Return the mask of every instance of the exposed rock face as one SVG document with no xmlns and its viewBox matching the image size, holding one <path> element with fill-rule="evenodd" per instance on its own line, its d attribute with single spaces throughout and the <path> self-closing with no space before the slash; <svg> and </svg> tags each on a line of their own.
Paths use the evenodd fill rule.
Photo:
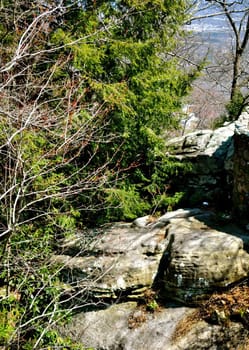
<svg viewBox="0 0 249 350">
<path fill-rule="evenodd" d="M 234 155 L 234 179 L 233 198 L 234 208 L 233 213 L 236 220 L 242 224 L 247 225 L 249 224 L 249 117 L 248 113 L 242 113 L 239 119 L 235 125 L 234 146 L 235 150 Z"/>
<path fill-rule="evenodd" d="M 172 350 L 219 349 L 235 349 L 237 345 L 244 346 L 249 332 L 239 323 L 224 327 L 220 325 L 211 325 L 201 320 L 194 309 L 184 306 L 170 304 L 172 299 L 185 304 L 197 304 L 215 290 L 227 287 L 230 283 L 234 283 L 249 275 L 249 255 L 243 248 L 243 242 L 241 238 L 212 228 L 213 214 L 199 209 L 187 210 L 180 209 L 174 212 L 169 212 L 159 218 L 154 220 L 149 216 L 135 220 L 132 224 L 115 224 L 106 229 L 95 243 L 91 243 L 88 249 L 81 250 L 85 239 L 84 234 L 64 243 L 64 255 L 54 256 L 53 261 L 63 265 L 62 281 L 72 283 L 70 294 L 73 288 L 87 291 L 87 295 L 105 299 L 105 309 L 89 311 L 74 315 L 70 323 L 59 329 L 62 336 L 68 336 L 88 347 L 110 350 L 121 349 L 127 350 L 162 349 Z M 138 304 L 136 298 L 144 299 L 144 291 L 153 286 L 160 289 L 160 295 L 165 297 L 160 309 L 153 312 Z"/>
<path fill-rule="evenodd" d="M 226 126 L 214 130 L 201 130 L 170 140 L 167 144 L 169 147 L 169 154 L 184 162 L 191 162 L 193 168 L 189 176 L 181 177 L 175 181 L 176 189 L 186 191 L 186 195 L 184 205 L 191 205 L 189 206 L 199 205 L 205 201 L 210 202 L 222 207 L 224 203 L 228 204 L 230 200 L 230 196 L 232 192 L 232 169 L 233 145 L 234 123 L 231 123 Z"/>
<path fill-rule="evenodd" d="M 193 168 L 189 174 L 175 179 L 173 183 L 177 191 L 183 191 L 187 194 L 181 204 L 187 206 L 201 205 L 202 202 L 206 202 L 217 208 L 230 210 L 233 206 L 233 215 L 235 220 L 249 229 L 249 108 L 247 112 L 243 112 L 239 119 L 235 122 L 214 130 L 201 130 L 176 138 L 172 139 L 167 143 L 169 147 L 169 154 L 184 162 L 189 161 Z"/>
<path fill-rule="evenodd" d="M 123 292 L 126 296 L 134 297 L 141 294 L 143 290 L 151 286 L 156 275 L 161 257 L 168 243 L 165 237 L 165 229 L 161 228 L 157 228 L 153 230 L 146 228 L 131 227 L 131 224 L 119 223 L 121 224 L 114 224 L 101 235 L 95 244 L 90 246 L 88 251 L 84 250 L 81 257 L 81 246 L 80 241 L 84 239 L 84 235 L 78 238 L 77 245 L 73 248 L 71 242 L 64 246 L 65 253 L 70 254 L 71 250 L 75 256 L 66 255 L 66 254 L 53 257 L 53 261 L 64 265 L 64 282 L 73 283 L 79 288 L 90 288 L 89 292 L 92 296 L 101 298 L 105 297 L 115 299 L 121 297 Z"/>
<path fill-rule="evenodd" d="M 244 350 L 248 349 L 246 344 L 249 333 L 240 323 L 231 323 L 227 326 L 219 325 L 211 325 L 203 321 L 199 320 L 195 310 L 191 308 L 170 306 L 154 313 L 147 312 L 142 309 L 134 302 L 129 302 L 120 304 L 113 305 L 104 310 L 97 311 L 93 312 L 81 313 L 73 317 L 71 322 L 64 327 L 60 329 L 61 334 L 81 343 L 87 348 L 91 348 L 105 350 L 143 350 L 147 349 L 160 350 L 208 350 L 212 349 L 227 350 L 232 350 L 237 349 Z"/>
<path fill-rule="evenodd" d="M 165 350 L 207 350 L 211 349 L 228 350 L 247 350 L 249 346 L 249 331 L 240 323 L 227 322 L 226 315 L 222 307 L 216 312 L 218 324 L 212 325 L 201 320 L 196 309 L 186 307 L 198 305 L 215 291 L 222 291 L 248 277 L 249 273 L 249 255 L 244 248 L 244 241 L 249 247 L 248 232 L 231 225 L 217 229 L 217 221 L 212 213 L 197 209 L 188 210 L 180 209 L 174 212 L 169 212 L 157 219 L 147 216 L 137 219 L 131 224 L 120 223 L 112 225 L 98 236 L 98 242 L 91 242 L 86 246 L 85 233 L 63 243 L 63 255 L 53 256 L 53 262 L 62 265 L 62 282 L 70 284 L 68 293 L 75 293 L 81 298 L 79 291 L 98 299 L 105 299 L 105 309 L 85 312 L 74 315 L 69 325 L 59 329 L 63 336 L 68 336 L 88 347 L 104 350 L 142 350 L 146 349 Z M 229 203 L 232 190 L 232 181 L 234 175 L 233 202 L 235 207 L 234 214 L 239 221 L 249 228 L 249 114 L 242 115 L 239 121 L 213 131 L 208 130 L 200 131 L 172 140 L 169 144 L 171 154 L 183 161 L 190 161 L 195 166 L 189 177 L 181 178 L 180 182 L 184 189 L 188 188 L 189 202 L 199 204 L 205 201 L 217 202 L 218 198 Z M 145 291 L 151 288 L 158 291 L 164 302 L 159 311 L 149 312 L 134 300 L 144 298 Z M 246 313 L 240 320 L 248 317 Z M 234 126 L 236 129 L 233 143 Z M 233 301 L 229 295 L 227 300 Z M 172 300 L 178 304 L 170 304 Z M 231 305 L 233 312 L 237 312 Z"/>
<path fill-rule="evenodd" d="M 171 349 L 166 345 L 170 345 L 175 326 L 181 319 L 185 315 L 192 311 L 183 307 L 178 309 L 172 308 L 166 309 L 156 315 L 137 309 L 137 303 L 133 302 L 129 302 L 110 306 L 107 309 L 96 312 L 82 313 L 73 318 L 72 322 L 65 329 L 61 330 L 64 335 L 72 337 L 75 340 L 79 341 L 87 347 L 92 347 L 96 349 L 124 349 L 128 350 L 161 349 Z M 130 328 L 132 323 L 132 318 L 134 321 L 134 327 Z"/>
<path fill-rule="evenodd" d="M 199 130 L 195 132 L 179 137 L 174 138 L 170 140 L 167 144 L 170 148 L 171 154 L 175 154 L 179 159 L 181 159 L 187 156 L 191 157 L 195 157 L 200 156 L 214 157 L 211 161 L 210 165 L 212 165 L 212 170 L 217 170 L 220 165 L 226 164 L 227 160 L 227 155 L 229 158 L 230 154 L 229 155 L 228 151 L 231 146 L 232 137 L 234 133 L 235 126 L 234 123 L 231 123 L 219 128 L 215 130 Z M 209 169 L 204 168 L 208 174 Z M 218 164 L 214 160 L 218 160 Z"/>
<path fill-rule="evenodd" d="M 192 217 L 187 220 L 181 219 L 171 219 L 167 229 L 169 238 L 174 237 L 170 252 L 167 252 L 167 257 L 163 257 L 160 267 L 161 271 L 159 271 L 164 293 L 172 299 L 185 303 L 195 303 L 203 299 L 215 290 L 221 290 L 235 282 L 246 277 L 249 272 L 249 255 L 243 248 L 243 241 L 239 238 L 211 228 L 207 226 L 196 218 Z"/>
<path fill-rule="evenodd" d="M 63 265 L 63 282 L 72 284 L 79 288 L 84 289 L 88 288 L 88 293 L 94 297 L 114 299 L 124 298 L 134 298 L 140 296 L 146 289 L 159 284 L 162 294 L 167 294 L 167 298 L 190 304 L 198 302 L 214 291 L 224 288 L 246 277 L 249 273 L 249 255 L 243 248 L 243 242 L 241 238 L 217 230 L 208 226 L 204 221 L 212 221 L 212 214 L 197 209 L 187 210 L 180 209 L 174 212 L 170 212 L 153 221 L 150 217 L 135 220 L 133 224 L 114 224 L 101 235 L 96 243 L 90 246 L 88 251 L 81 251 L 80 236 L 75 243 L 74 249 L 72 249 L 72 240 L 64 245 L 64 255 L 57 255 L 52 260 Z M 73 256 L 68 255 L 73 251 Z"/>
</svg>

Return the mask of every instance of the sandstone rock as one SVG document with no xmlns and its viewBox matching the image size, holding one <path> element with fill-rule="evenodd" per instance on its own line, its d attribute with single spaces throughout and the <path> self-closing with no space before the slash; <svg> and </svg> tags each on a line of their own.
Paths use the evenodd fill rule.
<svg viewBox="0 0 249 350">
<path fill-rule="evenodd" d="M 135 297 L 141 294 L 142 290 L 148 288 L 152 285 L 158 269 L 158 265 L 166 246 L 165 229 L 157 229 L 151 230 L 133 227 L 129 224 L 114 224 L 102 234 L 94 244 L 90 245 L 89 250 L 84 249 L 81 256 L 81 251 L 79 250 L 76 256 L 62 255 L 53 256 L 53 262 L 62 265 L 63 282 L 75 285 L 83 290 L 87 289 L 92 296 L 101 298 L 105 297 L 115 299 L 121 297 L 124 292 L 126 296 Z M 80 240 L 80 236 L 76 241 L 77 247 L 81 247 Z M 77 252 L 71 245 L 69 252 Z M 84 241 L 84 234 L 82 238 Z"/>
<path fill-rule="evenodd" d="M 157 312 L 153 313 L 147 312 L 139 307 L 133 302 L 129 302 L 110 306 L 103 310 L 81 313 L 74 316 L 69 324 L 59 328 L 61 335 L 69 337 L 73 340 L 81 343 L 87 348 L 101 349 L 106 350 L 143 350 L 147 349 L 160 350 L 208 350 L 206 349 L 233 350 L 246 343 L 248 332 L 241 324 L 230 323 L 226 328 L 219 325 L 211 325 L 199 319 L 196 310 L 185 307 L 177 307 L 169 305 Z"/>
<path fill-rule="evenodd" d="M 132 224 L 132 226 L 142 227 L 150 229 L 150 230 L 156 228 L 160 227 L 164 227 L 169 221 L 170 219 L 175 218 L 185 218 L 193 216 L 198 215 L 203 212 L 202 211 L 202 210 L 198 208 L 193 208 L 195 209 L 180 209 L 173 211 L 166 212 L 165 214 L 158 218 L 157 219 L 155 218 L 152 220 L 151 216 L 146 216 L 139 218 L 135 219 Z"/>
<path fill-rule="evenodd" d="M 200 320 L 198 323 L 189 327 L 188 330 L 189 330 L 185 336 L 179 337 L 178 341 L 170 346 L 168 350 L 234 350 L 248 350 L 248 331 L 241 324 L 232 322 L 225 326 L 215 325 L 211 325 L 206 323 Z"/>
<path fill-rule="evenodd" d="M 87 249 L 77 251 L 81 246 L 79 236 L 75 241 L 75 248 L 70 247 L 69 252 L 74 252 L 73 257 L 65 254 L 53 256 L 53 262 L 62 265 L 62 278 L 64 283 L 72 285 L 94 297 L 118 299 L 123 296 L 130 298 L 141 297 L 146 289 L 161 283 L 161 292 L 169 298 L 185 303 L 194 303 L 204 298 L 215 290 L 225 288 L 231 284 L 237 282 L 249 274 L 249 256 L 243 248 L 243 243 L 242 239 L 233 235 L 211 228 L 213 217 L 211 213 L 197 209 L 181 209 L 173 212 L 169 212 L 150 223 L 146 227 L 140 228 L 130 224 L 114 224 L 98 237 L 98 240 Z M 81 239 L 85 239 L 83 234 Z"/>
<path fill-rule="evenodd" d="M 217 158 L 221 158 L 226 159 L 227 151 L 230 145 L 232 137 L 234 133 L 234 127 L 235 129 L 234 123 L 231 123 L 227 125 L 214 130 L 206 147 L 203 153 L 209 156 L 213 156 Z"/>
<path fill-rule="evenodd" d="M 169 298 L 185 303 L 196 303 L 201 300 L 214 291 L 225 288 L 249 275 L 249 255 L 243 248 L 243 243 L 242 239 L 226 233 L 211 228 L 195 218 L 189 218 L 188 220 L 180 219 L 172 219 L 167 229 L 169 238 L 174 238 L 170 252 L 167 251 L 167 260 L 164 256 L 160 265 L 160 269 L 158 277 L 163 284 L 164 293 Z"/>
<path fill-rule="evenodd" d="M 190 162 L 192 166 L 192 171 L 188 174 L 181 175 L 172 180 L 172 185 L 177 192 L 183 191 L 185 195 L 181 203 L 184 206 L 200 206 L 202 201 L 206 201 L 210 202 L 212 206 L 221 210 L 229 210 L 233 207 L 233 218 L 244 227 L 248 224 L 249 210 L 249 132 L 249 108 L 242 114 L 236 122 L 226 124 L 222 127 L 215 130 L 201 130 L 179 137 L 171 139 L 167 142 L 169 155 L 183 162 Z"/>
<path fill-rule="evenodd" d="M 247 111 L 243 112 L 235 123 L 235 129 L 237 134 L 244 134 L 248 136 L 249 136 L 249 110 L 247 107 Z"/>
<path fill-rule="evenodd" d="M 133 225 L 139 227 L 146 227 L 150 222 L 150 215 L 149 215 L 142 217 L 138 218 L 133 221 Z"/>
<path fill-rule="evenodd" d="M 176 154 L 180 156 L 182 154 L 195 154 L 195 152 L 199 152 L 205 150 L 212 134 L 212 130 L 201 130 L 182 136 L 171 139 L 167 143 L 168 148 L 169 146 L 170 154 Z"/>
<path fill-rule="evenodd" d="M 172 219 L 185 218 L 192 217 L 198 215 L 202 213 L 202 210 L 198 208 L 193 208 L 195 209 L 180 209 L 173 211 L 168 212 L 161 216 L 157 221 L 158 222 L 167 223 Z M 153 224 L 152 225 L 153 227 Z"/>
<path fill-rule="evenodd" d="M 70 324 L 59 328 L 60 333 L 82 343 L 85 346 L 105 350 L 140 350 L 148 349 L 162 350 L 241 349 L 248 349 L 248 331 L 240 324 L 231 322 L 227 325 L 211 325 L 198 318 L 195 309 L 167 303 L 159 312 L 149 312 L 134 302 L 118 303 L 123 295 L 127 300 L 142 296 L 144 290 L 152 286 L 161 288 L 160 292 L 166 299 L 193 305 L 202 301 L 214 291 L 225 289 L 249 276 L 249 255 L 243 248 L 243 240 L 249 247 L 248 232 L 241 232 L 231 225 L 222 230 L 213 225 L 212 218 L 206 211 L 182 209 L 174 212 L 170 212 L 155 220 L 148 216 L 135 220 L 133 224 L 118 224 L 112 225 L 98 236 L 98 241 L 86 240 L 84 233 L 76 236 L 74 240 L 62 244 L 63 255 L 53 256 L 53 261 L 63 266 L 63 282 L 69 283 L 69 287 L 87 291 L 95 297 L 112 299 L 115 305 L 106 305 L 106 309 L 80 313 L 73 316 Z M 248 164 L 249 159 L 248 144 L 248 115 L 242 114 L 240 125 L 236 125 L 239 143 L 233 145 L 234 124 L 212 131 L 199 131 L 174 140 L 170 144 L 171 152 L 180 160 L 191 160 L 196 167 L 188 182 L 190 193 L 198 189 L 203 202 L 209 199 L 209 193 L 216 193 L 224 202 L 223 193 L 229 190 L 229 177 L 233 167 L 233 155 L 239 144 L 239 162 L 235 158 L 236 175 L 235 188 L 238 207 L 238 217 L 245 221 L 244 227 L 248 226 Z M 222 324 L 226 320 L 226 316 L 222 310 L 217 313 Z M 227 181 L 224 192 L 220 191 L 220 185 Z M 186 182 L 181 182 L 185 190 Z"/>
<path fill-rule="evenodd" d="M 185 196 L 182 205 L 187 206 L 200 206 L 203 201 L 209 201 L 213 206 L 224 209 L 229 206 L 232 190 L 233 168 L 233 154 L 234 150 L 233 143 L 233 139 L 235 124 L 231 123 L 215 130 L 201 130 L 172 139 L 167 142 L 169 155 L 174 157 L 182 162 L 191 163 L 192 169 L 189 174 L 181 175 L 172 180 L 172 184 L 176 191 L 181 191 L 185 192 Z"/>
<path fill-rule="evenodd" d="M 183 156 L 194 157 L 199 157 L 200 155 L 207 156 L 223 157 L 225 159 L 224 154 L 225 156 L 231 141 L 231 137 L 233 136 L 235 126 L 233 122 L 229 124 L 219 128 L 215 130 L 199 130 L 195 132 L 171 139 L 167 143 L 171 154 L 175 154 L 178 158 L 182 158 Z"/>
<path fill-rule="evenodd" d="M 176 325 L 181 319 L 185 315 L 193 311 L 183 307 L 177 309 L 173 308 L 166 309 L 156 314 L 143 311 L 138 309 L 136 303 L 129 302 L 110 306 L 107 309 L 93 312 L 81 313 L 73 317 L 72 321 L 63 328 L 61 326 L 60 331 L 62 335 L 70 338 L 83 344 L 87 347 L 91 347 L 95 349 L 124 349 L 128 350 L 161 349 L 170 349 L 171 339 Z"/>
<path fill-rule="evenodd" d="M 232 234 L 214 229 L 214 215 L 207 211 L 183 209 L 168 213 L 142 228 L 123 223 L 110 225 L 98 238 L 97 242 L 91 243 L 88 250 L 85 248 L 81 251 L 85 237 L 78 235 L 74 241 L 75 247 L 65 242 L 64 252 L 74 252 L 75 256 L 64 255 L 54 256 L 53 261 L 63 266 L 64 282 L 69 283 L 72 288 L 77 287 L 80 291 L 84 290 L 97 298 L 109 298 L 100 304 L 103 308 L 98 310 L 98 303 L 92 305 L 96 311 L 83 311 L 74 315 L 69 323 L 58 328 L 60 334 L 89 347 L 108 350 L 138 350 L 151 349 L 160 350 L 233 349 L 244 346 L 249 332 L 239 323 L 230 323 L 226 326 L 208 324 L 199 318 L 196 309 L 172 303 L 169 299 L 193 306 L 218 289 L 223 289 L 249 275 L 249 256 L 243 248 L 243 240 L 232 235 L 233 231 L 240 235 L 236 227 L 229 226 Z M 161 288 L 161 296 L 166 297 L 158 311 L 150 312 L 141 303 L 144 291 L 152 286 Z M 84 306 L 90 299 L 82 299 L 77 293 L 78 301 Z M 139 295 L 140 303 L 133 301 Z M 127 303 L 118 303 L 125 299 Z"/>
</svg>

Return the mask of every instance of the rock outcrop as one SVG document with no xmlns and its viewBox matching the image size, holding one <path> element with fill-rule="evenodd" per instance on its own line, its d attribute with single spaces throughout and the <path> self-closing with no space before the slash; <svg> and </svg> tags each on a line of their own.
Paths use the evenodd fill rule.
<svg viewBox="0 0 249 350">
<path fill-rule="evenodd" d="M 95 305 L 95 311 L 85 310 L 73 316 L 71 322 L 60 329 L 61 335 L 70 337 L 75 341 L 80 341 L 84 346 L 110 350 L 116 349 L 137 350 L 146 348 L 174 350 L 182 349 L 207 349 L 220 343 L 221 339 L 228 346 L 223 349 L 234 349 L 234 344 L 244 344 L 248 332 L 239 322 L 224 328 L 223 325 L 211 325 L 202 320 L 192 307 L 201 303 L 213 292 L 225 290 L 249 276 L 249 255 L 243 248 L 243 232 L 236 228 L 229 233 L 215 227 L 217 220 L 212 213 L 198 209 L 181 209 L 174 212 L 169 212 L 157 219 L 148 216 L 136 219 L 132 224 L 122 223 L 111 225 L 98 235 L 98 241 L 90 242 L 86 248 L 86 238 L 85 233 L 65 242 L 62 247 L 64 253 L 53 257 L 53 262 L 61 265 L 61 277 L 69 300 L 75 300 L 82 304 Z M 149 291 L 152 296 L 152 300 L 147 301 Z M 77 298 L 69 296 L 74 294 Z"/>
<path fill-rule="evenodd" d="M 227 326 L 221 325 L 211 325 L 199 319 L 198 314 L 195 309 L 184 307 L 177 307 L 170 305 L 154 313 L 147 312 L 139 307 L 136 302 L 129 302 L 127 303 L 115 304 L 104 310 L 81 313 L 73 317 L 72 321 L 64 327 L 60 327 L 60 332 L 65 336 L 69 337 L 81 343 L 87 348 L 106 350 L 143 350 L 147 349 L 160 350 L 208 350 L 212 349 L 227 350 L 246 350 L 248 345 L 247 340 L 249 335 L 248 331 L 240 323 L 231 323 Z"/>
<path fill-rule="evenodd" d="M 105 298 L 114 299 L 121 298 L 123 294 L 127 297 L 135 297 L 140 295 L 143 291 L 151 286 L 156 275 L 161 257 L 168 243 L 165 234 L 165 228 L 158 228 L 151 230 L 145 227 L 141 228 L 125 223 L 120 223 L 112 225 L 108 228 L 98 237 L 98 241 L 91 245 L 86 249 L 82 250 L 83 243 L 85 239 L 84 234 L 78 237 L 76 241 L 70 240 L 64 244 L 64 254 L 55 256 L 52 261 L 63 265 L 62 274 L 64 282 L 75 285 L 79 289 L 83 289 L 88 288 L 88 293 L 95 298 Z M 70 252 L 73 252 L 73 256 L 69 256 Z M 73 248 L 73 241 L 75 243 Z"/>
<path fill-rule="evenodd" d="M 170 155 L 183 162 L 189 162 L 193 168 L 189 174 L 176 178 L 173 182 L 178 191 L 183 190 L 186 194 L 183 205 L 192 206 L 201 205 L 202 202 L 207 202 L 218 207 L 222 207 L 231 205 L 231 201 L 233 174 L 233 138 L 235 126 L 233 122 L 215 130 L 201 130 L 179 137 L 170 140 L 167 144 Z"/>
<path fill-rule="evenodd" d="M 248 113 L 243 112 L 239 119 L 235 124 L 234 147 L 235 148 L 234 155 L 234 176 L 233 199 L 233 215 L 238 221 L 249 229 L 249 117 Z"/>
<path fill-rule="evenodd" d="M 216 290 L 224 288 L 246 277 L 249 270 L 249 256 L 243 248 L 243 243 L 242 239 L 210 227 L 205 223 L 206 219 L 211 220 L 211 214 L 198 209 L 186 210 L 181 209 L 174 212 L 170 212 L 155 220 L 147 217 L 147 223 L 145 218 L 135 220 L 133 224 L 121 223 L 112 225 L 99 237 L 98 241 L 82 251 L 80 240 L 85 240 L 84 236 L 78 237 L 72 250 L 72 240 L 64 243 L 64 254 L 55 256 L 52 261 L 62 266 L 62 278 L 64 282 L 74 286 L 78 289 L 87 290 L 88 294 L 95 298 L 122 299 L 141 297 L 144 291 L 156 284 L 160 283 L 160 293 L 167 295 L 168 299 L 177 300 L 183 303 L 192 304 L 204 298 Z M 68 255 L 73 251 L 73 256 Z"/>
<path fill-rule="evenodd" d="M 192 166 L 192 170 L 187 174 L 181 175 L 175 178 L 172 183 L 175 190 L 186 192 L 181 205 L 186 206 L 199 206 L 204 202 L 208 203 L 219 210 L 225 210 L 230 211 L 233 207 L 233 218 L 240 224 L 249 229 L 249 109 L 243 113 L 236 122 L 230 123 L 213 131 L 211 130 L 201 130 L 179 137 L 170 140 L 167 143 L 170 155 L 183 162 L 189 162 Z"/>
<path fill-rule="evenodd" d="M 60 277 L 65 296 L 64 302 L 80 312 L 76 313 L 69 324 L 59 328 L 61 334 L 81 343 L 85 346 L 106 350 L 141 350 L 147 349 L 164 350 L 206 350 L 210 349 L 229 350 L 247 350 L 249 346 L 249 312 L 248 284 L 249 270 L 249 237 L 248 233 L 249 225 L 249 167 L 249 113 L 244 113 L 236 123 L 231 123 L 214 131 L 206 130 L 193 133 L 171 140 L 168 144 L 171 155 L 184 162 L 190 161 L 194 167 L 190 175 L 178 178 L 175 182 L 179 190 L 183 189 L 187 195 L 187 203 L 200 205 L 205 202 L 221 207 L 225 200 L 228 207 L 233 203 L 233 214 L 242 226 L 240 228 L 228 221 L 232 218 L 228 216 L 218 216 L 204 209 L 180 209 L 157 218 L 146 216 L 137 219 L 132 223 L 117 223 L 104 228 L 101 233 L 91 232 L 89 236 L 84 232 L 64 242 L 60 248 L 62 253 L 53 257 L 52 262 L 60 266 Z M 204 322 L 210 318 L 215 324 Z M 93 306 L 94 311 L 90 311 L 87 305 Z M 201 306 L 202 313 L 196 306 Z M 233 322 L 235 317 L 239 322 Z"/>
<path fill-rule="evenodd" d="M 248 276 L 249 270 L 249 255 L 243 248 L 243 243 L 242 239 L 213 228 L 200 221 L 197 216 L 196 218 L 190 216 L 189 220 L 172 218 L 167 228 L 169 240 L 173 236 L 173 241 L 170 252 L 166 252 L 167 255 L 165 265 L 163 262 L 165 255 L 163 256 L 159 271 L 161 282 L 161 291 L 170 298 L 187 304 L 198 303 L 198 300 L 202 300 L 216 290 L 221 290 Z"/>
</svg>

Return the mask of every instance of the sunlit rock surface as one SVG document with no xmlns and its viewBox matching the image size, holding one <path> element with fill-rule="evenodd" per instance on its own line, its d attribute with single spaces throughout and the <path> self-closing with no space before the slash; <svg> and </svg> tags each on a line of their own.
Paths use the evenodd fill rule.
<svg viewBox="0 0 249 350">
<path fill-rule="evenodd" d="M 82 244 L 80 243 L 84 238 L 84 234 L 77 239 L 73 248 L 72 241 L 64 245 L 64 255 L 53 256 L 53 262 L 59 263 L 63 265 L 62 273 L 64 282 L 76 285 L 79 288 L 88 288 L 90 294 L 94 297 L 103 298 L 119 298 L 123 294 L 133 297 L 140 295 L 143 290 L 151 286 L 157 273 L 159 263 L 162 255 L 167 245 L 167 240 L 165 236 L 165 228 L 163 227 L 151 230 L 145 227 L 141 228 L 126 223 L 112 224 L 108 229 L 99 236 L 97 241 L 90 245 L 87 250 L 81 250 Z M 69 256 L 70 252 L 74 252 L 74 256 Z"/>
<path fill-rule="evenodd" d="M 190 200 L 198 204 L 220 201 L 231 205 L 231 196 L 234 204 L 233 216 L 244 225 L 239 228 L 235 224 L 204 210 L 196 209 L 180 209 L 174 212 L 169 212 L 156 219 L 148 215 L 137 219 L 131 224 L 124 223 L 112 224 L 98 232 L 91 232 L 89 237 L 84 231 L 62 243 L 60 249 L 62 254 L 53 256 L 52 262 L 61 265 L 61 281 L 65 286 L 66 293 L 76 312 L 69 323 L 59 328 L 60 333 L 85 346 L 100 350 L 143 350 L 147 349 L 160 350 L 235 350 L 247 350 L 249 346 L 249 336 L 247 328 L 240 322 L 227 322 L 225 310 L 218 311 L 218 324 L 208 324 L 203 320 L 195 307 L 203 305 L 204 300 L 214 292 L 228 290 L 232 286 L 238 286 L 243 281 L 248 280 L 249 272 L 248 198 L 249 189 L 248 184 L 249 114 L 245 113 L 238 121 L 213 131 L 199 131 L 171 141 L 170 150 L 180 161 L 191 160 L 195 166 L 190 178 L 179 179 L 185 190 L 188 185 Z M 147 290 L 155 291 L 160 300 L 160 306 L 154 310 L 148 311 L 144 298 Z M 74 304 L 76 300 L 82 308 Z M 89 306 L 95 310 L 90 312 Z"/>
<path fill-rule="evenodd" d="M 249 270 L 249 255 L 243 248 L 243 243 L 242 239 L 210 227 L 203 222 L 197 219 L 191 216 L 188 220 L 184 219 L 171 219 L 170 223 L 167 228 L 168 239 L 172 241 L 170 250 L 166 251 L 162 259 L 158 278 L 161 287 L 166 295 L 170 298 L 185 303 L 195 303 L 203 299 L 215 290 L 221 290 L 238 281 L 248 276 Z"/>
<path fill-rule="evenodd" d="M 214 214 L 198 209 L 180 209 L 173 212 L 169 212 L 158 218 L 149 217 L 135 220 L 132 224 L 122 223 L 113 224 L 104 230 L 98 237 L 97 241 L 92 242 L 87 248 L 83 249 L 81 241 L 85 240 L 84 233 L 76 239 L 65 242 L 63 248 L 64 254 L 54 256 L 52 262 L 62 264 L 61 275 L 63 282 L 74 286 L 78 289 L 87 290 L 89 294 L 97 298 L 106 298 L 115 299 L 140 297 L 146 289 L 152 287 L 157 289 L 169 299 L 177 300 L 185 304 L 198 302 L 214 291 L 224 288 L 247 277 L 249 269 L 249 255 L 243 248 L 243 240 L 239 237 L 211 226 L 215 221 Z"/>
<path fill-rule="evenodd" d="M 198 318 L 198 312 L 193 308 L 170 306 L 165 307 L 154 313 L 147 312 L 139 307 L 135 302 L 129 302 L 109 306 L 103 310 L 80 313 L 74 316 L 70 323 L 60 328 L 60 333 L 63 335 L 81 343 L 87 348 L 106 350 L 145 350 L 149 349 L 158 350 L 204 350 L 217 349 L 222 350 L 235 349 L 246 350 L 246 342 L 248 338 L 248 331 L 239 323 L 230 323 L 226 326 L 218 325 L 211 325 L 203 321 Z"/>
<path fill-rule="evenodd" d="M 64 242 L 61 248 L 64 254 L 54 256 L 52 262 L 62 264 L 61 277 L 65 285 L 71 286 L 67 292 L 70 297 L 76 291 L 76 299 L 81 307 L 72 304 L 76 311 L 69 323 L 59 327 L 60 334 L 93 349 L 118 350 L 139 350 L 150 349 L 161 350 L 238 349 L 245 350 L 249 331 L 240 323 L 219 324 L 211 325 L 202 320 L 194 307 L 204 301 L 212 292 L 228 288 L 231 283 L 235 285 L 249 274 L 249 255 L 243 248 L 243 240 L 246 236 L 237 227 L 227 223 L 223 230 L 217 227 L 217 218 L 213 213 L 198 209 L 181 209 L 174 212 L 169 212 L 158 218 L 146 217 L 140 218 L 129 224 L 120 223 L 111 225 L 103 230 L 98 236 L 97 241 L 93 240 L 86 247 L 86 234 L 82 233 Z M 155 309 L 146 307 L 146 291 L 152 291 L 158 299 L 158 305 Z"/>
</svg>

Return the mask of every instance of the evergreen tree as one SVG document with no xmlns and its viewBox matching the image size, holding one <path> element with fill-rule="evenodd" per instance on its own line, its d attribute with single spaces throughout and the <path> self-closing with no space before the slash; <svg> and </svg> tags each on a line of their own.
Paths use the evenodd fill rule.
<svg viewBox="0 0 249 350">
<path fill-rule="evenodd" d="M 132 209 L 127 211 L 134 217 L 142 212 L 145 207 L 142 203 L 145 198 L 155 198 L 156 194 L 150 192 L 152 188 L 158 190 L 163 181 L 167 181 L 167 176 L 173 172 L 172 164 L 169 172 L 160 170 L 163 154 L 163 143 L 160 139 L 160 134 L 163 130 L 176 127 L 178 121 L 174 113 L 180 108 L 182 97 L 188 92 L 190 84 L 195 76 L 195 72 L 188 74 L 179 68 L 179 62 L 172 55 L 177 39 L 182 34 L 181 26 L 185 18 L 186 1 L 175 2 L 169 1 L 84 1 L 71 5 L 63 16 L 62 25 L 53 32 L 52 40 L 55 45 L 61 45 L 72 42 L 78 42 L 65 48 L 64 55 L 65 67 L 60 67 L 60 74 L 64 76 L 68 73 L 77 84 L 76 95 L 81 90 L 83 94 L 76 98 L 78 104 L 83 106 L 87 104 L 90 110 L 98 110 L 103 123 L 108 123 L 108 133 L 116 134 L 119 138 L 106 148 L 103 144 L 99 150 L 99 163 L 117 151 L 113 161 L 119 164 L 119 170 L 128 169 L 124 175 L 126 180 L 118 184 L 118 190 L 108 189 L 108 198 L 113 206 L 112 201 L 130 205 Z M 135 191 L 137 198 L 142 196 L 143 200 L 133 201 Z M 151 182 L 150 191 L 144 190 Z M 157 176 L 158 170 L 161 174 L 159 180 Z M 137 207 L 131 203 L 136 201 Z"/>
</svg>

